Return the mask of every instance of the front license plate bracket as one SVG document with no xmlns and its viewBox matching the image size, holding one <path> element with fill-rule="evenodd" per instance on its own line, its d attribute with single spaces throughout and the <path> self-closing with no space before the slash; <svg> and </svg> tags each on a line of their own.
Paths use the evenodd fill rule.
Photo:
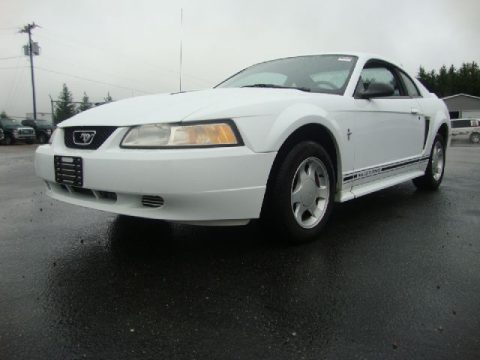
<svg viewBox="0 0 480 360">
<path fill-rule="evenodd" d="M 81 157 L 62 156 L 56 155 L 54 158 L 55 178 L 56 182 L 60 184 L 79 187 L 83 187 L 83 161 Z"/>
</svg>

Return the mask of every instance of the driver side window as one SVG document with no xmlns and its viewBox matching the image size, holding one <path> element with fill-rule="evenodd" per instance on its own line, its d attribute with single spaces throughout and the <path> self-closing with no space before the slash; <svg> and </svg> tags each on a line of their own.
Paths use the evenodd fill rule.
<svg viewBox="0 0 480 360">
<path fill-rule="evenodd" d="M 356 92 L 361 93 L 367 90 L 370 85 L 375 82 L 385 83 L 391 85 L 394 90 L 393 96 L 401 96 L 400 87 L 396 77 L 388 68 L 378 65 L 380 66 L 376 66 L 368 67 L 363 69 L 357 86 Z"/>
</svg>

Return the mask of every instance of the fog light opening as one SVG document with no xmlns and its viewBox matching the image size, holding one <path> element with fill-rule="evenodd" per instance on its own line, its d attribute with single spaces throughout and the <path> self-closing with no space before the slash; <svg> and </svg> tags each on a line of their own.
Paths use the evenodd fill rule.
<svg viewBox="0 0 480 360">
<path fill-rule="evenodd" d="M 161 207 L 164 205 L 164 199 L 160 196 L 145 195 L 143 196 L 142 197 L 142 205 L 146 207 L 156 208 Z"/>
</svg>

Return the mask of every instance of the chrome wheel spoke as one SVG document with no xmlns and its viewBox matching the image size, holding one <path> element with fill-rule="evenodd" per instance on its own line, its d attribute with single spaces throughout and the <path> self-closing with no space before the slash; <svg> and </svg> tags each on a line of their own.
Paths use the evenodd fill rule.
<svg viewBox="0 0 480 360">
<path fill-rule="evenodd" d="M 292 204 L 296 204 L 301 202 L 302 194 L 302 184 L 298 184 L 300 185 L 292 192 L 291 198 Z"/>
<path fill-rule="evenodd" d="M 306 208 L 303 204 L 299 203 L 300 204 L 297 204 L 295 209 L 294 214 L 295 217 L 298 222 L 302 222 L 303 220 L 303 215 L 307 209 Z"/>
<path fill-rule="evenodd" d="M 317 157 L 309 157 L 302 162 L 298 167 L 293 178 L 291 189 L 291 204 L 294 217 L 299 225 L 304 228 L 311 228 L 316 226 L 322 219 L 328 204 L 330 191 L 328 172 L 324 164 Z"/>
<path fill-rule="evenodd" d="M 319 187 L 317 191 L 317 196 L 321 199 L 325 199 L 327 198 L 329 194 L 329 190 L 325 187 Z"/>
</svg>

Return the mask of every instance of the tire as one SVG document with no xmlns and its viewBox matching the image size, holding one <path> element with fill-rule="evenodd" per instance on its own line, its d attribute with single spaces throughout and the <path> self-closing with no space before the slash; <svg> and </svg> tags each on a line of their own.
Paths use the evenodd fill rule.
<svg viewBox="0 0 480 360">
<path fill-rule="evenodd" d="M 13 145 L 14 143 L 14 141 L 10 135 L 5 135 L 5 137 L 3 141 L 5 145 Z"/>
<path fill-rule="evenodd" d="M 318 143 L 311 141 L 304 141 L 294 146 L 280 163 L 274 167 L 268 186 L 264 207 L 262 211 L 262 217 L 268 228 L 281 237 L 285 237 L 290 243 L 298 244 L 308 242 L 316 239 L 327 221 L 333 207 L 336 182 L 333 165 L 329 155 Z"/>
<path fill-rule="evenodd" d="M 476 144 L 480 143 L 480 134 L 478 133 L 472 133 L 470 137 L 470 141 L 475 144 Z"/>
<path fill-rule="evenodd" d="M 38 142 L 41 144 L 45 144 L 47 142 L 47 138 L 45 134 L 42 133 L 38 135 Z"/>
<path fill-rule="evenodd" d="M 413 182 L 418 189 L 425 190 L 437 190 L 441 183 L 442 182 L 445 168 L 445 141 L 441 135 L 437 134 L 434 140 L 428 164 L 426 171 L 424 175 L 413 180 Z"/>
</svg>

